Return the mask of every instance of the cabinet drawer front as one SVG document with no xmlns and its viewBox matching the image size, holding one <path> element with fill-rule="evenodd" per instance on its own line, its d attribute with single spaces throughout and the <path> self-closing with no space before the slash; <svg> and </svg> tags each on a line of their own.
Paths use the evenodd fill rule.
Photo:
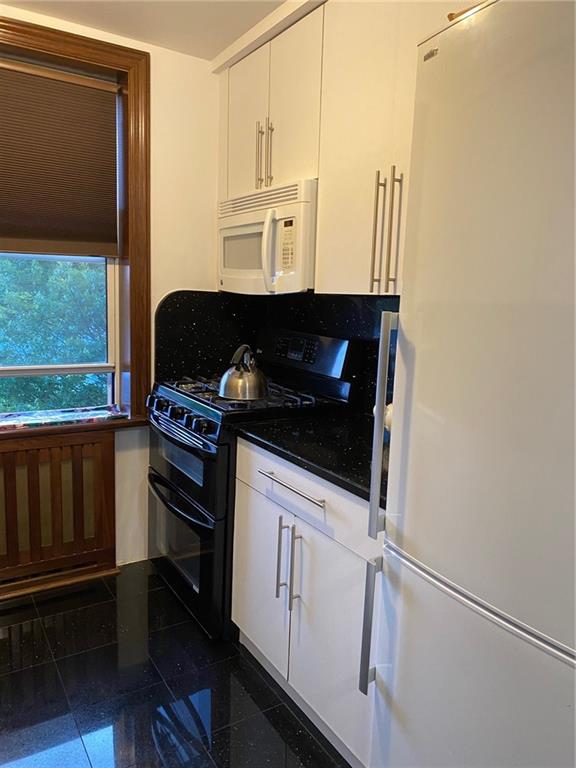
<svg viewBox="0 0 576 768">
<path fill-rule="evenodd" d="M 367 559 L 380 556 L 383 543 L 383 534 L 375 541 L 368 537 L 368 502 L 261 448 L 239 439 L 238 444 L 236 473 L 238 478 L 290 512 L 309 523 L 330 537 Z"/>
</svg>

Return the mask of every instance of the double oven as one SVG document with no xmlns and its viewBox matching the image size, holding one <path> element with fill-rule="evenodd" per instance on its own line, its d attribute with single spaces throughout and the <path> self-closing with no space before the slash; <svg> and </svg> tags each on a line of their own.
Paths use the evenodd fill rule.
<svg viewBox="0 0 576 768">
<path fill-rule="evenodd" d="M 149 555 L 161 567 L 175 569 L 188 586 L 186 598 L 193 613 L 208 634 L 215 637 L 227 634 L 226 617 L 230 615 L 230 572 L 224 565 L 230 561 L 232 542 L 232 522 L 227 515 L 232 493 L 230 471 L 234 443 L 215 443 L 202 436 L 180 428 L 160 413 L 151 413 L 150 460 L 148 473 L 149 497 Z"/>
</svg>

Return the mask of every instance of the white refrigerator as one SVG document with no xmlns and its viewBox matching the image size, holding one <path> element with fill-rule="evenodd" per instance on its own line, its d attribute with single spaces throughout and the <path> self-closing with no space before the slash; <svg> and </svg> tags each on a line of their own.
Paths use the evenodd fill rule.
<svg viewBox="0 0 576 768">
<path fill-rule="evenodd" d="M 371 699 L 375 718 L 370 765 L 376 768 L 488 768 L 567 768 L 574 765 L 574 623 L 575 619 L 574 398 L 574 7 L 574 2 L 511 2 L 501 0 L 481 6 L 420 45 L 405 249 L 405 267 L 398 333 L 388 489 L 383 557 L 367 573 L 367 597 L 375 586 L 375 617 L 369 664 L 366 655 L 360 683 Z"/>
</svg>

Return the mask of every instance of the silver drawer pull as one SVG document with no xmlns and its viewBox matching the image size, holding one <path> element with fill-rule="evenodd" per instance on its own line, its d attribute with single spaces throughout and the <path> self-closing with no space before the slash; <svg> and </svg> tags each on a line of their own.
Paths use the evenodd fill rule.
<svg viewBox="0 0 576 768">
<path fill-rule="evenodd" d="M 265 471 L 258 468 L 258 473 L 287 489 L 311 503 L 323 509 L 326 507 L 326 499 L 317 499 L 295 488 L 282 480 L 271 471 Z"/>
<path fill-rule="evenodd" d="M 290 528 L 290 525 L 283 525 L 283 516 L 280 514 L 278 521 L 277 551 L 276 576 L 275 596 L 278 600 L 280 596 L 280 587 L 288 587 L 287 582 L 282 582 L 281 577 L 282 544 L 282 531 Z"/>
</svg>

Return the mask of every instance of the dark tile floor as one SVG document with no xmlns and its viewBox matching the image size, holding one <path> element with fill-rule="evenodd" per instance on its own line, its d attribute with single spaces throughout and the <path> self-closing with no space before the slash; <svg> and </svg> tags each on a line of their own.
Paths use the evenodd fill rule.
<svg viewBox="0 0 576 768">
<path fill-rule="evenodd" d="M 179 585 L 165 581 L 149 562 L 124 566 L 118 576 L 0 603 L 0 765 L 19 768 L 334 768 L 347 765 L 253 658 L 230 642 L 208 640 L 177 595 Z"/>
</svg>

